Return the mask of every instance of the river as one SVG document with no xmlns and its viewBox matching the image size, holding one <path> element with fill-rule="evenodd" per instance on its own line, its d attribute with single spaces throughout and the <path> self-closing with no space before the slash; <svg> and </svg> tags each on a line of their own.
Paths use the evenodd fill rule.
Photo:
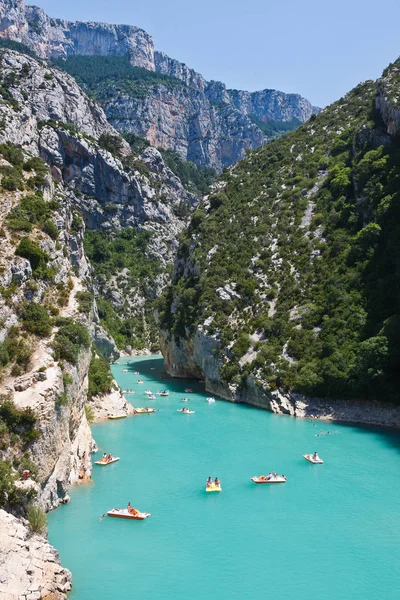
<svg viewBox="0 0 400 600">
<path fill-rule="evenodd" d="M 208 405 L 202 384 L 165 377 L 160 357 L 141 357 L 113 365 L 112 371 L 121 389 L 134 388 L 135 394 L 126 397 L 135 406 L 155 406 L 160 412 L 93 425 L 93 434 L 99 447 L 95 461 L 106 451 L 122 458 L 117 464 L 94 468 L 93 483 L 72 488 L 71 503 L 49 514 L 49 541 L 58 549 L 64 566 L 72 570 L 74 587 L 69 600 L 196 600 L 210 594 L 225 600 L 346 600 L 396 600 L 400 592 L 400 496 L 399 492 L 400 440 L 399 432 L 339 424 L 295 419 L 223 401 Z M 152 513 L 150 519 L 140 522 L 99 517 L 111 508 L 125 506 L 129 500 L 135 508 Z M 272 470 L 287 475 L 287 484 L 257 487 L 249 478 Z M 205 494 L 206 477 L 220 477 L 223 489 L 220 494 Z M 317 450 L 325 464 L 311 466 L 301 455 Z M 171 395 L 147 402 L 145 389 L 155 392 L 168 389 Z M 175 412 L 184 405 L 196 411 L 192 416 Z M 186 386 L 194 388 L 192 394 L 183 393 Z M 191 402 L 185 404 L 180 401 L 187 394 Z M 141 385 L 134 371 L 140 371 Z"/>
</svg>

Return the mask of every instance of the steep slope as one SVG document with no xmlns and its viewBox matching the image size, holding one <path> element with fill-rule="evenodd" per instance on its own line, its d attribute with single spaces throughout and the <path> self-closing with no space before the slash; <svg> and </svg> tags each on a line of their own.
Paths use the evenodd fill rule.
<svg viewBox="0 0 400 600">
<path fill-rule="evenodd" d="M 212 194 L 206 196 L 195 213 L 180 245 L 173 282 L 162 307 L 162 346 L 166 367 L 172 375 L 205 377 L 207 389 L 228 399 L 246 401 L 270 408 L 286 394 L 293 400 L 299 391 L 308 397 L 371 398 L 399 401 L 399 259 L 399 213 L 400 145 L 396 134 L 400 123 L 396 103 L 399 92 L 399 60 L 376 82 L 365 82 L 297 130 L 250 154 L 248 158 L 226 171 Z"/>
<path fill-rule="evenodd" d="M 83 94 L 73 78 L 29 56 L 3 50 L 1 68 L 3 104 L 0 108 L 3 125 L 0 135 L 0 141 L 11 141 L 42 157 L 50 167 L 53 178 L 67 193 L 72 206 L 78 211 L 89 229 L 102 230 L 115 237 L 126 227 L 145 232 L 141 249 L 150 260 L 159 262 L 157 271 L 143 272 L 140 282 L 127 277 L 125 265 L 116 266 L 107 276 L 106 280 L 98 280 L 97 292 L 114 306 L 113 311 L 138 320 L 137 325 L 131 323 L 131 333 L 123 338 L 127 345 L 132 345 L 136 330 L 146 328 L 144 299 L 157 297 L 168 278 L 168 266 L 172 263 L 177 244 L 177 237 L 198 197 L 184 189 L 179 179 L 165 164 L 159 152 L 149 146 L 139 156 L 133 155 L 129 146 L 108 123 L 102 110 Z M 146 333 L 142 346 L 155 341 L 156 333 Z M 125 297 L 123 304 L 115 295 L 122 286 Z M 105 340 L 100 330 L 98 335 Z"/>
<path fill-rule="evenodd" d="M 251 93 L 237 90 L 227 90 L 224 84 L 215 81 L 207 82 L 202 76 L 183 64 L 154 49 L 153 40 L 145 31 L 130 26 L 72 22 L 49 18 L 42 9 L 23 5 L 25 0 L 0 0 L 0 38 L 23 43 L 42 58 L 63 59 L 59 64 L 79 78 L 102 105 L 111 124 L 122 133 L 130 132 L 147 138 L 152 145 L 175 150 L 186 160 L 192 161 L 200 167 L 212 167 L 220 170 L 243 157 L 247 148 L 256 148 L 283 132 L 278 123 L 283 122 L 286 128 L 294 128 L 319 110 L 299 95 L 270 90 Z M 101 62 L 100 57 L 110 59 Z"/>
<path fill-rule="evenodd" d="M 140 336 L 142 346 L 148 347 L 157 334 L 149 330 L 145 305 L 158 295 L 168 280 L 178 235 L 198 198 L 186 190 L 155 148 L 146 147 L 138 157 L 107 121 L 103 111 L 85 96 L 74 79 L 33 56 L 0 48 L 0 384 L 0 506 L 23 519 L 28 514 L 33 500 L 47 511 L 69 501 L 68 490 L 73 483 L 90 480 L 94 443 L 88 423 L 94 409 L 105 416 L 109 411 L 129 412 L 129 407 L 115 386 L 106 362 L 93 350 L 92 341 L 104 356 L 111 359 L 120 355 L 115 343 L 101 324 L 115 331 L 119 346 L 134 345 Z M 64 599 L 70 586 L 70 575 L 60 567 L 55 551 L 40 537 L 27 542 L 27 521 L 16 522 L 1 513 L 2 537 L 0 597 L 8 598 L 6 589 L 12 589 L 15 598 L 27 597 Z M 105 273 L 96 269 L 103 241 L 106 245 L 105 254 L 113 264 Z M 114 392 L 104 408 L 99 397 L 88 406 L 88 398 L 104 392 Z M 85 247 L 93 254 L 94 269 L 87 259 Z M 27 480 L 22 477 L 26 469 L 31 474 Z"/>
</svg>

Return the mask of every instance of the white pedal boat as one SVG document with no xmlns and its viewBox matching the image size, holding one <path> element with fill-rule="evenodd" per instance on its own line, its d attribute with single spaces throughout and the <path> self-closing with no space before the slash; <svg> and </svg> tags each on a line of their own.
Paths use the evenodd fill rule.
<svg viewBox="0 0 400 600">
<path fill-rule="evenodd" d="M 215 398 L 211 397 L 209 397 L 208 399 L 207 397 L 207 402 L 210 403 L 215 403 Z"/>
<path fill-rule="evenodd" d="M 121 459 L 118 457 L 113 457 L 113 458 L 107 461 L 102 459 L 98 461 L 95 461 L 94 465 L 95 464 L 105 466 L 118 461 Z"/>
<path fill-rule="evenodd" d="M 185 414 L 193 414 L 196 412 L 191 410 L 178 409 L 177 412 L 179 412 Z"/>
<path fill-rule="evenodd" d="M 146 389 L 145 394 L 150 395 L 152 394 L 151 390 L 147 390 Z"/>
<path fill-rule="evenodd" d="M 268 476 L 262 477 L 264 476 L 258 477 L 252 477 L 251 480 L 252 481 L 257 484 L 270 484 L 285 483 L 287 480 L 285 476 L 281 475 L 276 475 L 278 476 L 273 476 L 268 478 Z"/>
<path fill-rule="evenodd" d="M 118 518 L 133 520 L 143 520 L 151 516 L 150 513 L 137 511 L 135 514 L 131 513 L 126 509 L 121 509 L 115 508 L 107 512 L 107 515 L 111 517 Z"/>
<path fill-rule="evenodd" d="M 323 464 L 324 461 L 318 456 L 316 460 L 313 456 L 313 454 L 307 454 L 302 456 L 309 462 L 313 464 Z"/>
</svg>

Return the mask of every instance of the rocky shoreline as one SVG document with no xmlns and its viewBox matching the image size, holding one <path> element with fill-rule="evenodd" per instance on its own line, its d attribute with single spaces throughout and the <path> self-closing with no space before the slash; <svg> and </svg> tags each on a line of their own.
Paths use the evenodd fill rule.
<svg viewBox="0 0 400 600">
<path fill-rule="evenodd" d="M 93 423 L 100 422 L 108 419 L 110 415 L 127 416 L 133 414 L 134 408 L 125 398 L 121 390 L 118 389 L 102 396 L 96 396 L 88 401 L 88 406 L 93 409 Z"/>
<path fill-rule="evenodd" d="M 295 394 L 285 395 L 278 392 L 274 392 L 269 402 L 270 408 L 266 408 L 276 414 L 287 415 L 297 418 L 304 418 L 325 421 L 332 421 L 353 424 L 384 427 L 396 429 L 400 429 L 400 407 L 393 405 L 380 403 L 376 401 L 364 400 L 360 400 L 348 401 L 339 399 L 333 400 L 329 400 L 317 398 L 308 398 L 299 394 Z"/>
<path fill-rule="evenodd" d="M 72 577 L 70 571 L 62 567 L 58 553 L 43 536 L 31 534 L 23 521 L 0 509 L 0 598 L 4 600 L 66 600 L 67 594 L 72 588 Z"/>
<path fill-rule="evenodd" d="M 251 377 L 247 377 L 245 385 L 241 387 L 228 384 L 221 379 L 218 360 L 215 351 L 218 347 L 218 341 L 198 330 L 192 339 L 183 339 L 179 345 L 168 336 L 167 332 L 161 332 L 161 347 L 164 358 L 165 369 L 170 376 L 177 378 L 185 378 L 204 379 L 206 392 L 228 401 L 246 404 L 270 411 L 276 414 L 287 415 L 298 418 L 303 418 L 395 428 L 400 428 L 400 407 L 387 403 L 368 400 L 353 400 L 316 398 L 282 390 L 270 391 L 257 382 Z"/>
</svg>

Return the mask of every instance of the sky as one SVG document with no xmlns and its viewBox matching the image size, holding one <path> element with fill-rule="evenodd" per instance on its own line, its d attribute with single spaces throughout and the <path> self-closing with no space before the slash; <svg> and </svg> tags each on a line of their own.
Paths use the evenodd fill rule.
<svg viewBox="0 0 400 600">
<path fill-rule="evenodd" d="M 156 49 L 163 51 L 201 73 L 206 79 L 223 81 L 228 87 L 253 91 L 267 88 L 302 94 L 315 105 L 323 107 L 341 97 L 361 81 L 378 78 L 385 67 L 400 55 L 400 0 L 266 0 L 204 0 L 196 3 L 184 0 L 28 0 L 26 4 L 34 4 L 43 8 L 49 16 L 74 20 L 86 20 L 128 24 L 141 27 L 153 37 Z"/>
</svg>

